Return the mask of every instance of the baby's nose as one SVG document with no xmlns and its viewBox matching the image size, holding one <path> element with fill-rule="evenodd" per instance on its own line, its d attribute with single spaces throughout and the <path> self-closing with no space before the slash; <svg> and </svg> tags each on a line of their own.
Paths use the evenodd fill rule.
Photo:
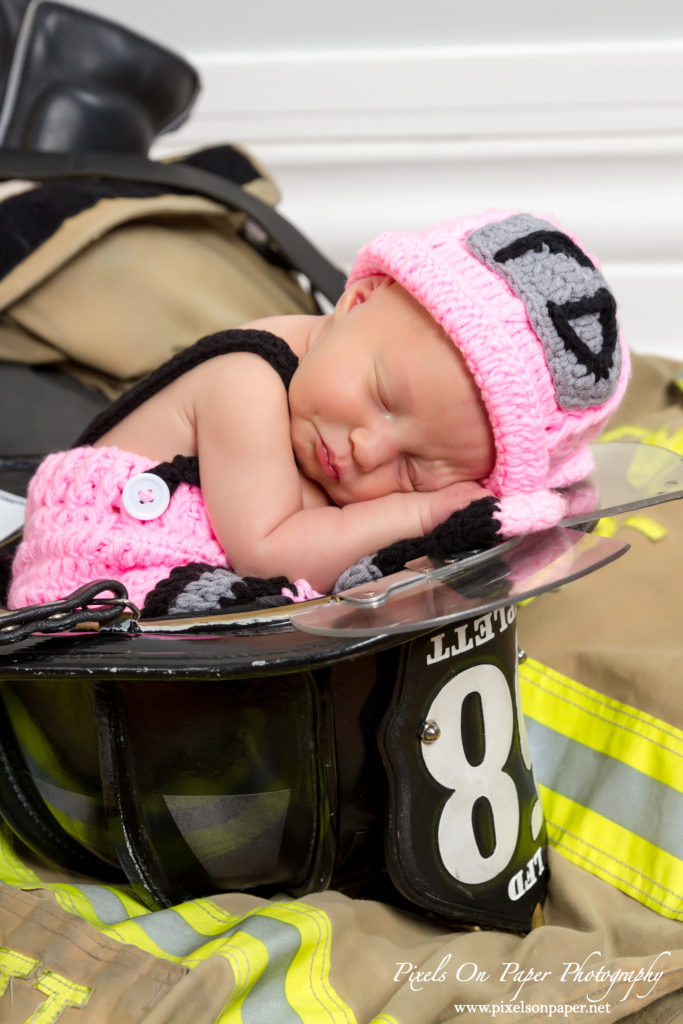
<svg viewBox="0 0 683 1024">
<path fill-rule="evenodd" d="M 389 430 L 371 429 L 364 427 L 357 427 L 350 434 L 354 460 L 363 472 L 369 472 L 396 458 L 397 454 L 397 447 Z"/>
</svg>

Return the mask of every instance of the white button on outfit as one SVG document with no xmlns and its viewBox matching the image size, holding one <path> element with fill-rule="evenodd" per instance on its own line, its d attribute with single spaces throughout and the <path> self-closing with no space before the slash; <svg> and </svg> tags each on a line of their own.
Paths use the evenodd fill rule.
<svg viewBox="0 0 683 1024">
<path fill-rule="evenodd" d="M 127 512 L 133 517 L 139 520 L 152 520 L 162 515 L 170 503 L 170 491 L 166 482 L 154 473 L 141 473 L 129 479 L 122 491 L 122 503 Z"/>
</svg>

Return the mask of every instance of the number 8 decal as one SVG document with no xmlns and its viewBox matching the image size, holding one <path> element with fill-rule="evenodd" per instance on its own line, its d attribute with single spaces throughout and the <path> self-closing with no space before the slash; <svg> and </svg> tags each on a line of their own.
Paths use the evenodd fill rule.
<svg viewBox="0 0 683 1024">
<path fill-rule="evenodd" d="M 428 772 L 435 780 L 451 791 L 443 807 L 438 824 L 438 847 L 444 866 L 453 877 L 464 884 L 482 884 L 498 876 L 508 865 L 514 854 L 517 843 L 520 820 L 519 796 L 514 781 L 504 770 L 514 738 L 514 711 L 506 678 L 496 665 L 482 664 L 467 669 L 448 680 L 432 702 L 426 718 L 438 724 L 440 731 L 438 740 L 421 748 Z M 479 702 L 482 756 L 470 760 L 466 753 L 473 745 L 465 733 L 467 717 L 465 704 L 473 699 Z M 488 829 L 482 825 L 482 819 L 488 822 Z"/>
</svg>

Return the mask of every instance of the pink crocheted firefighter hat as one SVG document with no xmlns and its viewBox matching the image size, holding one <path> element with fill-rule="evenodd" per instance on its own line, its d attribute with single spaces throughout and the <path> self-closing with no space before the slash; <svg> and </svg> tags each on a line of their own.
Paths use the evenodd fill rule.
<svg viewBox="0 0 683 1024">
<path fill-rule="evenodd" d="M 493 430 L 496 453 L 494 469 L 483 483 L 500 501 L 501 534 L 509 536 L 554 525 L 566 512 L 566 499 L 557 491 L 585 478 L 594 466 L 588 444 L 600 431 L 624 394 L 630 369 L 629 356 L 617 326 L 615 300 L 596 264 L 576 240 L 553 222 L 528 213 L 494 210 L 485 214 L 439 224 L 423 231 L 395 230 L 383 233 L 362 248 L 351 270 L 349 282 L 378 273 L 388 274 L 410 292 L 429 312 L 458 346 L 481 392 Z"/>
</svg>

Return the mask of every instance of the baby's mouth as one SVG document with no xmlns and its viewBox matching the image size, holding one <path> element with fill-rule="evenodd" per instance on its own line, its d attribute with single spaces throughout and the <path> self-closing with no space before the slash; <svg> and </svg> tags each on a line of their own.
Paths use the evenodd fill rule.
<svg viewBox="0 0 683 1024">
<path fill-rule="evenodd" d="M 319 463 L 325 475 L 331 479 L 339 480 L 339 472 L 329 451 L 324 441 L 319 436 L 316 446 L 316 455 Z"/>
</svg>

